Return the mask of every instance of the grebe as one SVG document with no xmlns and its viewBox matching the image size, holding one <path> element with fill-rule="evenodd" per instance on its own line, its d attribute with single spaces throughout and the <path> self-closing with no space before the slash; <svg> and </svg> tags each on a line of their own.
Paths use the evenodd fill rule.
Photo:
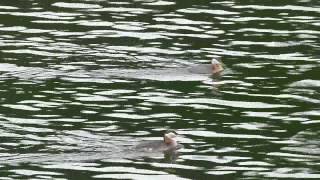
<svg viewBox="0 0 320 180">
<path fill-rule="evenodd" d="M 173 151 L 182 148 L 183 146 L 176 141 L 177 133 L 173 130 L 167 130 L 164 134 L 163 139 L 162 141 L 158 140 L 159 141 L 151 141 L 143 143 L 140 144 L 135 147 L 135 149 L 143 151 L 150 151 L 148 152 L 161 151 L 163 152 L 168 151 Z"/>
</svg>

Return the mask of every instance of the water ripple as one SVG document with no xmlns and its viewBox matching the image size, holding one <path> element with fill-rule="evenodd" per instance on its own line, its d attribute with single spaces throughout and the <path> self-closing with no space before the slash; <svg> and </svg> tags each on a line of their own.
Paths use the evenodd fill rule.
<svg viewBox="0 0 320 180">
<path fill-rule="evenodd" d="M 55 2 L 57 3 L 53 3 L 52 6 L 55 6 L 64 8 L 68 8 L 83 9 L 95 9 L 102 8 L 102 6 L 95 4 L 79 3 L 71 3 L 59 2 Z"/>
</svg>

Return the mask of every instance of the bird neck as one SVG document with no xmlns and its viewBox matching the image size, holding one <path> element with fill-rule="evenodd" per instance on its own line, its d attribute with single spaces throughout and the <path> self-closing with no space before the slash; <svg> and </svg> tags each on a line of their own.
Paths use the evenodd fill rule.
<svg viewBox="0 0 320 180">
<path fill-rule="evenodd" d="M 216 74 L 222 72 L 224 70 L 222 66 L 221 65 L 217 65 L 213 66 L 212 64 L 212 74 Z"/>
<path fill-rule="evenodd" d="M 174 139 L 166 137 L 164 137 L 164 143 L 168 145 L 171 145 L 176 146 L 177 145 L 177 141 Z"/>
</svg>

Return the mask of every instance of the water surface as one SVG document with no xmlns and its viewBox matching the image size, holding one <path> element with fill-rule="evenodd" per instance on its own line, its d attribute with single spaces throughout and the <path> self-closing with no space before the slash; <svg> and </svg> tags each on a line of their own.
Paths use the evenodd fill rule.
<svg viewBox="0 0 320 180">
<path fill-rule="evenodd" d="M 319 155 L 320 143 L 319 138 L 320 108 L 319 49 L 320 3 L 314 0 L 296 1 L 203 1 L 123 0 L 119 1 L 77 0 L 71 2 L 54 0 L 46 1 L 35 0 L 31 1 L 1 0 L 0 5 L 0 113 L 0 169 L 2 178 L 11 179 L 182 179 L 202 179 L 223 178 L 230 179 L 291 178 L 304 179 L 309 178 L 320 179 Z M 178 140 L 185 147 L 174 153 L 150 152 L 135 152 L 129 148 L 147 140 L 159 140 L 166 129 L 175 129 L 179 134 Z M 187 69 L 195 65 L 206 64 L 214 57 L 220 57 L 228 70 L 220 76 L 190 73 Z"/>
</svg>

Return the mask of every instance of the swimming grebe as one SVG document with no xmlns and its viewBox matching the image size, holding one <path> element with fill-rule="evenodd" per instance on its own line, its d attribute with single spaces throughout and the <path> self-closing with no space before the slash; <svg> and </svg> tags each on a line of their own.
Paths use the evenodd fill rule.
<svg viewBox="0 0 320 180">
<path fill-rule="evenodd" d="M 161 141 L 152 141 L 143 143 L 136 146 L 137 151 L 138 150 L 145 151 L 171 151 L 179 149 L 183 146 L 177 142 L 175 138 L 177 137 L 177 133 L 173 130 L 168 130 L 164 133 L 163 140 Z"/>
</svg>

